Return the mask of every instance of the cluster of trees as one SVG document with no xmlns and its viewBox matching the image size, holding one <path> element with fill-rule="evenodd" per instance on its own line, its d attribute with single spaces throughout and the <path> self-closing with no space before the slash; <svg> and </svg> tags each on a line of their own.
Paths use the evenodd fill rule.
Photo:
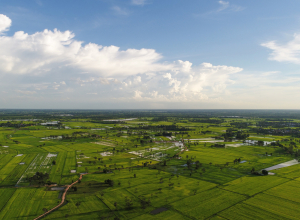
<svg viewBox="0 0 300 220">
<path fill-rule="evenodd" d="M 249 136 L 250 135 L 242 132 L 243 131 L 238 131 L 231 129 L 227 129 L 225 134 L 222 134 L 222 136 L 223 136 L 225 140 L 231 140 L 235 138 L 235 139 L 244 140 L 248 138 Z"/>
<path fill-rule="evenodd" d="M 104 183 L 109 185 L 110 186 L 114 186 L 114 181 L 110 179 L 108 179 L 104 181 Z"/>
<path fill-rule="evenodd" d="M 36 125 L 36 123 L 29 123 L 23 124 L 22 122 L 18 123 L 13 123 L 9 121 L 5 123 L 0 123 L 0 127 L 9 127 L 18 128 L 32 126 Z"/>
<path fill-rule="evenodd" d="M 266 170 L 262 170 L 262 173 L 259 173 L 257 170 L 256 172 L 254 167 L 253 169 L 252 167 L 251 174 L 256 175 L 268 175 L 268 171 Z"/>
<path fill-rule="evenodd" d="M 220 124 L 224 122 L 226 120 L 222 119 L 211 119 L 209 118 L 195 119 L 194 118 L 189 120 L 192 122 L 206 123 L 213 124 Z"/>
<path fill-rule="evenodd" d="M 243 129 L 248 128 L 249 125 L 251 125 L 251 123 L 245 122 L 231 122 L 230 125 L 233 126 L 234 126 L 239 129 Z"/>
<path fill-rule="evenodd" d="M 49 179 L 49 175 L 48 173 L 36 172 L 36 174 L 31 177 L 27 177 L 26 179 L 33 185 L 34 184 L 42 185 L 47 183 L 49 185 L 52 183 L 47 179 Z"/>
<path fill-rule="evenodd" d="M 253 128 L 250 130 L 255 133 L 264 135 L 268 134 L 281 135 L 279 136 L 286 135 L 293 135 L 291 136 L 296 137 L 300 138 L 300 130 L 295 128 L 294 129 L 290 128 L 276 129 Z"/>
<path fill-rule="evenodd" d="M 142 209 L 146 209 L 147 207 L 151 206 L 151 202 L 149 197 L 148 199 L 143 196 L 140 196 L 139 199 L 140 204 L 142 208 Z M 133 205 L 133 202 L 131 198 L 127 197 L 125 197 L 125 203 L 126 209 L 132 209 Z M 117 201 L 116 203 L 115 201 L 114 205 L 117 209 Z"/>
</svg>

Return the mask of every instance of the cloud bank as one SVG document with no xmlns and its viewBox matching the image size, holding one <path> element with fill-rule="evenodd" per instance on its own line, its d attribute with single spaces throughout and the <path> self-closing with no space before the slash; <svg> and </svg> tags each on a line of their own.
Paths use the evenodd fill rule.
<svg viewBox="0 0 300 220">
<path fill-rule="evenodd" d="M 80 101 L 80 97 L 86 101 L 92 95 L 94 101 L 127 101 L 138 102 L 142 101 L 159 102 L 194 102 L 206 100 L 218 100 L 223 95 L 228 93 L 227 87 L 235 83 L 231 76 L 242 71 L 242 68 L 223 65 L 213 65 L 209 63 L 203 63 L 197 67 L 188 61 L 177 60 L 172 62 L 163 62 L 161 54 L 152 49 L 129 49 L 123 50 L 116 46 L 104 46 L 93 43 L 85 43 L 75 39 L 75 34 L 70 31 L 46 30 L 27 35 L 24 31 L 15 32 L 12 36 L 0 35 L 0 75 L 2 88 L 8 90 L 11 95 L 15 94 L 19 97 L 21 95 L 38 98 L 64 96 L 64 100 L 69 100 Z M 0 29 L 4 35 L 12 23 L 6 15 L 0 15 Z M 14 89 L 12 91 L 12 81 Z"/>
</svg>

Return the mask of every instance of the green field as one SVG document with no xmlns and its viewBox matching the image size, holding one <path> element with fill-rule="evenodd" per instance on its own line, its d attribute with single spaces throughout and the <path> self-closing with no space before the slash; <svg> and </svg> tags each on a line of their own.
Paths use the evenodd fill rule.
<svg viewBox="0 0 300 220">
<path fill-rule="evenodd" d="M 166 115 L 162 113 L 149 113 L 132 121 L 116 122 L 102 121 L 108 118 L 129 118 L 133 116 L 116 115 L 108 113 L 101 115 L 88 114 L 71 117 L 60 117 L 44 115 L 45 120 L 60 121 L 56 126 L 42 126 L 36 121 L 34 125 L 14 127 L 19 121 L 13 121 L 8 126 L 0 126 L 0 219 L 33 219 L 60 203 L 62 193 L 61 188 L 76 181 L 82 173 L 87 173 L 80 182 L 68 191 L 66 201 L 60 208 L 46 216 L 44 219 L 132 219 L 136 220 L 149 219 L 167 219 L 171 220 L 192 219 L 209 219 L 213 220 L 234 219 L 299 219 L 300 211 L 300 164 L 272 170 L 273 175 L 261 175 L 263 169 L 299 158 L 298 149 L 300 139 L 295 132 L 290 134 L 278 134 L 277 126 L 290 131 L 290 119 L 272 119 L 247 116 L 239 118 L 210 117 L 206 116 L 200 117 L 191 113 L 176 113 L 170 112 Z M 245 140 L 254 140 L 248 145 Z M 292 123 L 299 123 L 295 118 Z"/>
</svg>

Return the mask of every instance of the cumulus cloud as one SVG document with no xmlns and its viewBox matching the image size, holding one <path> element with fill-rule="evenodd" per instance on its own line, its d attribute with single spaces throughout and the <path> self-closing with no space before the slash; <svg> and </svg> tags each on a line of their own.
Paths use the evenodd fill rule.
<svg viewBox="0 0 300 220">
<path fill-rule="evenodd" d="M 203 63 L 198 66 L 193 66 L 192 62 L 180 60 L 169 62 L 161 61 L 162 55 L 152 49 L 132 49 L 122 50 L 116 46 L 104 46 L 93 43 L 84 43 L 75 39 L 75 34 L 69 31 L 61 31 L 54 29 L 53 31 L 47 30 L 30 34 L 19 31 L 10 36 L 0 36 L 0 76 L 17 79 L 14 83 L 23 83 L 18 93 L 34 95 L 54 95 L 63 94 L 71 99 L 78 100 L 80 96 L 84 101 L 93 97 L 99 100 L 121 100 L 164 102 L 196 101 L 214 99 L 225 93 L 228 86 L 234 84 L 231 75 L 242 71 L 242 68 L 222 65 L 213 65 L 209 63 Z M 89 94 L 88 98 L 82 97 Z M 55 78 L 55 82 L 51 81 Z"/>
<path fill-rule="evenodd" d="M 289 62 L 293 63 L 300 64 L 300 34 L 294 34 L 294 38 L 290 41 L 284 44 L 279 44 L 275 41 L 271 41 L 264 43 L 261 44 L 261 46 L 269 48 L 272 51 L 269 57 L 269 60 L 274 60 L 280 62 Z"/>
<path fill-rule="evenodd" d="M 234 84 L 234 81 L 230 79 L 231 75 L 242 71 L 242 68 L 226 66 L 215 66 L 209 63 L 204 63 L 197 67 L 189 69 L 189 72 L 177 71 L 162 72 L 138 74 L 139 75 L 130 76 L 123 80 L 116 83 L 108 83 L 105 85 L 110 86 L 103 89 L 113 91 L 107 96 L 119 99 L 133 100 L 162 101 L 166 102 L 191 101 L 195 101 L 206 100 L 216 96 L 224 95 L 225 92 L 228 85 Z M 95 80 L 81 81 L 84 84 L 89 84 L 90 87 L 95 84 Z"/>
<path fill-rule="evenodd" d="M 12 22 L 10 18 L 5 15 L 1 14 L 0 15 L 0 34 L 3 32 L 7 31 L 11 25 Z"/>
<path fill-rule="evenodd" d="M 83 42 L 75 40 L 73 32 L 67 31 L 62 32 L 56 29 L 54 31 L 46 30 L 30 35 L 21 31 L 17 32 L 12 36 L 0 36 L 0 71 L 15 74 L 28 74 L 32 73 L 39 74 L 43 74 L 47 69 L 69 66 L 93 73 L 103 76 L 122 75 L 130 75 L 152 71 L 162 71 L 170 68 L 171 65 L 162 64 L 158 62 L 162 56 L 153 49 L 133 49 L 121 50 L 116 46 L 104 46 L 92 43 L 83 45 Z"/>
</svg>

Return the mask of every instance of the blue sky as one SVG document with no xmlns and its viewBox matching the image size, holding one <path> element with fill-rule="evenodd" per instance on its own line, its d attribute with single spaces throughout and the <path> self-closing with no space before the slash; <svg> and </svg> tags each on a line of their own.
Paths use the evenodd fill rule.
<svg viewBox="0 0 300 220">
<path fill-rule="evenodd" d="M 80 0 L 48 1 L 41 0 L 29 1 L 11 1 L 1 0 L 0 5 L 0 107 L 5 108 L 140 108 L 234 108 L 299 109 L 300 105 L 295 100 L 299 99 L 300 29 L 300 2 L 295 0 L 281 1 L 219 1 L 205 0 L 201 1 L 165 0 L 97 0 L 84 1 Z"/>
</svg>

